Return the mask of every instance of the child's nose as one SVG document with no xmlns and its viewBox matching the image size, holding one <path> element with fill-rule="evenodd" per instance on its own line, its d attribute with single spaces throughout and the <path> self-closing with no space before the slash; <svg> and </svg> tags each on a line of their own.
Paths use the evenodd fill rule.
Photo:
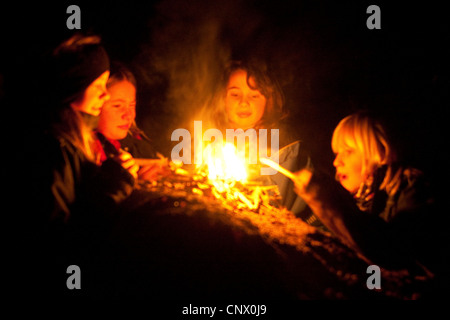
<svg viewBox="0 0 450 320">
<path fill-rule="evenodd" d="M 338 166 L 342 166 L 342 161 L 340 156 L 338 155 L 340 154 L 336 154 L 335 158 L 333 162 L 333 166 L 338 167 Z"/>
<path fill-rule="evenodd" d="M 244 97 L 242 97 L 240 101 L 240 105 L 243 106 L 248 106 L 249 104 L 248 98 Z"/>
</svg>

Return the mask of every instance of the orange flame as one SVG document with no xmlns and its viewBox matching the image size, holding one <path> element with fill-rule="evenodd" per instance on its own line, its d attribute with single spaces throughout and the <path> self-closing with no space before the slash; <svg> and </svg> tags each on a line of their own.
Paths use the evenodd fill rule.
<svg viewBox="0 0 450 320">
<path fill-rule="evenodd" d="M 230 143 L 226 143 L 221 147 L 216 145 L 213 149 L 210 144 L 205 150 L 204 155 L 204 162 L 208 168 L 208 179 L 213 180 L 238 181 L 245 182 L 248 176 L 245 164 L 245 158 L 240 157 L 234 145 Z"/>
<path fill-rule="evenodd" d="M 202 151 L 202 163 L 196 167 L 203 177 L 207 176 L 211 191 L 214 197 L 222 202 L 224 206 L 228 207 L 232 210 L 239 209 L 251 210 L 255 211 L 259 209 L 261 205 L 265 205 L 269 206 L 270 198 L 269 193 L 275 188 L 272 186 L 263 186 L 250 179 L 250 176 L 245 156 L 244 152 L 239 152 L 233 143 L 211 143 Z"/>
</svg>

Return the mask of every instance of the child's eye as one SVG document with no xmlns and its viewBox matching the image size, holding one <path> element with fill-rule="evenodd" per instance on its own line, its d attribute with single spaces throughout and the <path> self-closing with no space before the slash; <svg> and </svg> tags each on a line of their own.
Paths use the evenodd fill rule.
<svg viewBox="0 0 450 320">
<path fill-rule="evenodd" d="M 347 155 L 349 155 L 353 153 L 354 151 L 355 150 L 351 148 L 347 148 L 345 149 L 344 149 L 343 153 Z"/>
</svg>

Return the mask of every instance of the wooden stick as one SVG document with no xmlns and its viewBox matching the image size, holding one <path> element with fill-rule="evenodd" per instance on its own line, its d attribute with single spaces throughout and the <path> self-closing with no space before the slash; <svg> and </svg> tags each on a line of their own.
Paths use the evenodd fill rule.
<svg viewBox="0 0 450 320">
<path fill-rule="evenodd" d="M 293 173 L 286 169 L 282 167 L 277 163 L 267 158 L 260 158 L 260 162 L 271 167 L 279 172 L 283 174 L 295 182 L 296 178 L 296 177 Z"/>
<path fill-rule="evenodd" d="M 162 165 L 166 163 L 165 159 L 157 159 L 139 158 L 134 158 L 135 162 L 140 166 L 153 165 Z"/>
</svg>

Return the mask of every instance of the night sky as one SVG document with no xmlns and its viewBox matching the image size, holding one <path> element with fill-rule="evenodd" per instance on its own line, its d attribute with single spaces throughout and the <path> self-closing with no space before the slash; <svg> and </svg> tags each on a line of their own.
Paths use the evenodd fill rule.
<svg viewBox="0 0 450 320">
<path fill-rule="evenodd" d="M 373 109 L 381 111 L 398 126 L 398 138 L 403 139 L 412 160 L 433 167 L 444 142 L 442 134 L 449 97 L 449 19 L 437 1 L 427 1 L 419 5 L 404 1 L 395 5 L 388 1 L 244 1 L 163 0 L 159 1 L 87 1 L 51 3 L 38 2 L 24 6 L 16 3 L 1 10 L 2 16 L 2 99 L 13 102 L 15 114 L 20 108 L 20 115 L 33 114 L 32 94 L 23 94 L 24 90 L 32 93 L 33 84 L 39 81 L 39 75 L 33 72 L 38 57 L 75 32 L 66 28 L 66 8 L 71 4 L 78 4 L 81 10 L 81 32 L 99 34 L 111 58 L 128 64 L 138 78 L 138 123 L 153 140 L 158 150 L 168 156 L 174 144 L 169 140 L 173 129 L 189 126 L 203 98 L 218 75 L 217 68 L 220 63 L 232 58 L 260 57 L 269 63 L 282 86 L 290 115 L 289 120 L 304 143 L 310 150 L 316 161 L 331 169 L 332 154 L 329 146 L 332 132 L 340 119 L 357 109 Z M 365 9 L 373 3 L 381 8 L 381 30 L 369 30 L 365 24 L 369 16 Z M 18 108 L 17 95 L 22 102 Z M 25 130 L 33 130 L 29 124 Z"/>
</svg>

